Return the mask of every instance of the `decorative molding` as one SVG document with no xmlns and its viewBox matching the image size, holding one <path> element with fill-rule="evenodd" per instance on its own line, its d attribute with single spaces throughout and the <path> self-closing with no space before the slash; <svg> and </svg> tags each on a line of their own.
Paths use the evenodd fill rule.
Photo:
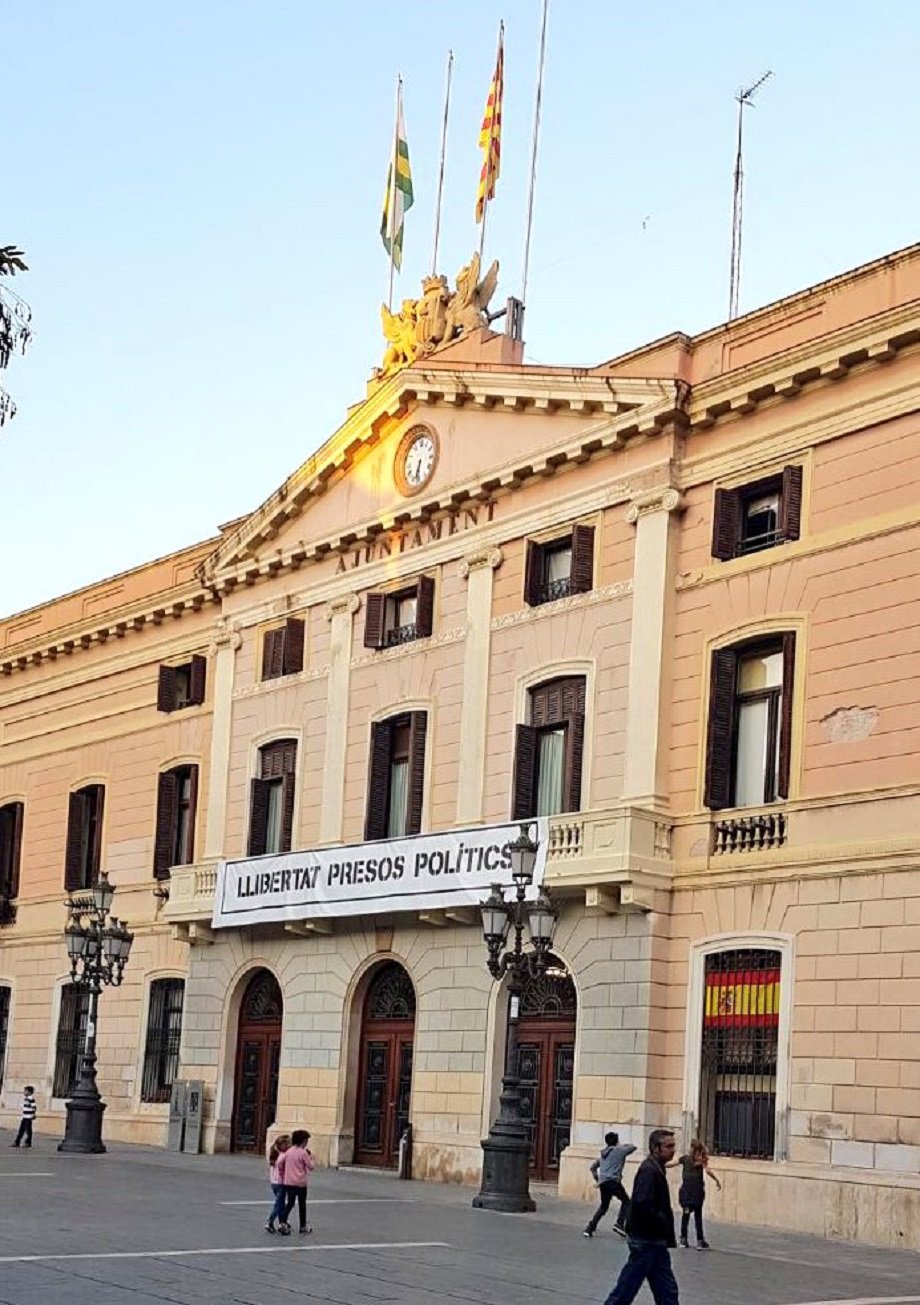
<svg viewBox="0 0 920 1305">
<path fill-rule="evenodd" d="M 324 664 L 306 668 L 300 672 L 264 681 L 259 681 L 253 684 L 234 688 L 232 696 L 234 701 L 251 698 L 281 690 L 295 684 L 311 682 L 328 676 L 330 672 L 329 664 Z"/>
<path fill-rule="evenodd" d="M 235 653 L 242 645 L 241 625 L 238 621 L 225 618 L 218 618 L 212 640 L 208 646 L 208 653 L 211 658 L 215 657 L 219 651 L 228 648 Z"/>
<path fill-rule="evenodd" d="M 495 571 L 501 565 L 504 559 L 504 553 L 500 546 L 482 548 L 462 558 L 458 564 L 458 572 L 461 579 L 467 579 L 471 571 L 488 567 Z"/>
<path fill-rule="evenodd" d="M 452 628 L 434 636 L 415 640 L 389 648 L 372 652 L 352 659 L 349 666 L 353 669 L 395 660 L 407 656 L 417 655 L 435 647 L 440 647 L 459 642 L 466 638 L 467 631 L 466 626 Z"/>
<path fill-rule="evenodd" d="M 685 502 L 680 491 L 670 486 L 659 486 L 636 494 L 626 511 L 626 519 L 629 524 L 635 524 L 639 517 L 655 512 L 662 511 L 669 513 L 683 509 Z"/>
<path fill-rule="evenodd" d="M 360 608 L 361 602 L 360 596 L 354 592 L 348 592 L 332 599 L 324 606 L 324 618 L 330 622 L 337 616 L 344 615 L 354 616 Z"/>
<path fill-rule="evenodd" d="M 536 607 L 527 607 L 492 620 L 490 629 L 498 630 L 530 622 L 571 609 L 577 609 L 623 598 L 633 594 L 633 580 L 627 580 L 582 594 L 574 594 L 550 603 L 542 604 Z"/>
</svg>

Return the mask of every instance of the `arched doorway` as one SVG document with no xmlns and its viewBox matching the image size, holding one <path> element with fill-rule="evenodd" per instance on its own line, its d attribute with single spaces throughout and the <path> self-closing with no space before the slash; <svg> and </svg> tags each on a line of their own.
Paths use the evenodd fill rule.
<svg viewBox="0 0 920 1305">
<path fill-rule="evenodd" d="M 554 1180 L 558 1178 L 560 1154 L 570 1141 L 573 1099 L 577 1002 L 575 986 L 563 964 L 552 957 L 545 973 L 527 980 L 522 991 L 518 1029 L 518 1063 L 522 1116 L 531 1141 L 531 1176 L 538 1180 Z"/>
<path fill-rule="evenodd" d="M 248 981 L 241 1004 L 238 1030 L 231 1146 L 234 1151 L 264 1152 L 267 1130 L 275 1121 L 282 1032 L 283 1000 L 278 981 L 268 970 L 259 969 Z"/>
<path fill-rule="evenodd" d="M 405 969 L 396 962 L 389 961 L 381 965 L 374 974 L 367 989 L 363 1005 L 355 1138 L 355 1163 L 393 1168 L 397 1164 L 399 1141 L 409 1121 L 416 1000 L 413 985 Z"/>
</svg>

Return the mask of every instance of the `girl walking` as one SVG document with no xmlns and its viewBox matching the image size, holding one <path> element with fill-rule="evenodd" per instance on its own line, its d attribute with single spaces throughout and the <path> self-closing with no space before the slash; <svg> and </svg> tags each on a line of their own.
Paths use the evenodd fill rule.
<svg viewBox="0 0 920 1305">
<path fill-rule="evenodd" d="M 298 1207 L 299 1233 L 305 1235 L 313 1232 L 306 1220 L 306 1205 L 308 1178 L 314 1167 L 314 1159 L 307 1146 L 310 1135 L 306 1130 L 295 1130 L 292 1134 L 290 1147 L 278 1158 L 278 1172 L 283 1184 L 284 1209 L 282 1221 L 279 1225 L 279 1231 L 284 1235 L 289 1235 L 291 1231 L 289 1217 L 296 1202 Z"/>
<path fill-rule="evenodd" d="M 704 1234 L 702 1213 L 705 1196 L 705 1175 L 709 1177 L 721 1191 L 721 1183 L 709 1166 L 709 1155 L 706 1147 L 698 1138 L 691 1142 L 688 1154 L 680 1156 L 678 1162 L 682 1167 L 682 1179 L 678 1197 L 682 1212 L 680 1236 L 680 1247 L 689 1248 L 688 1235 L 691 1213 L 694 1219 L 697 1250 L 710 1249 Z"/>
<path fill-rule="evenodd" d="M 280 1158 L 289 1148 L 291 1144 L 291 1138 L 286 1134 L 277 1136 L 270 1150 L 268 1159 L 269 1169 L 269 1179 L 272 1196 L 272 1203 L 268 1219 L 265 1225 L 266 1232 L 274 1234 L 276 1230 L 276 1220 L 284 1220 L 284 1185 L 278 1167 Z"/>
</svg>

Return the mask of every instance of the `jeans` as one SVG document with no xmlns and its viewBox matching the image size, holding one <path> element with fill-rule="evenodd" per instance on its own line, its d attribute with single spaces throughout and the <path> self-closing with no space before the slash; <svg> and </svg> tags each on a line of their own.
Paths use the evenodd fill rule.
<svg viewBox="0 0 920 1305">
<path fill-rule="evenodd" d="M 682 1208 L 680 1236 L 682 1242 L 687 1240 L 691 1212 L 694 1218 L 697 1245 L 705 1242 L 702 1213 L 702 1204 L 692 1204 Z"/>
<path fill-rule="evenodd" d="M 307 1227 L 306 1214 L 307 1187 L 284 1186 L 284 1212 L 283 1221 L 287 1223 L 296 1201 L 298 1207 L 299 1225 L 301 1231 Z"/>
<path fill-rule="evenodd" d="M 23 1140 L 26 1147 L 32 1147 L 33 1119 L 22 1118 L 20 1123 L 14 1144 L 17 1148 Z"/>
<path fill-rule="evenodd" d="M 593 1233 L 601 1220 L 606 1214 L 612 1200 L 615 1196 L 620 1201 L 620 1208 L 615 1222 L 617 1227 L 624 1228 L 629 1202 L 629 1198 L 620 1181 L 615 1179 L 602 1181 L 599 1186 L 600 1194 L 600 1202 L 599 1206 L 586 1228 L 587 1232 Z"/>
<path fill-rule="evenodd" d="M 274 1198 L 270 1212 L 268 1222 L 273 1225 L 276 1220 L 282 1221 L 284 1217 L 284 1185 L 280 1183 L 270 1183 L 271 1189 Z"/>
<path fill-rule="evenodd" d="M 606 1299 L 603 1305 L 630 1305 L 647 1279 L 656 1305 L 679 1305 L 678 1287 L 672 1271 L 668 1247 L 661 1243 L 644 1241 L 629 1238 L 629 1257 L 622 1269 L 616 1284 Z"/>
</svg>

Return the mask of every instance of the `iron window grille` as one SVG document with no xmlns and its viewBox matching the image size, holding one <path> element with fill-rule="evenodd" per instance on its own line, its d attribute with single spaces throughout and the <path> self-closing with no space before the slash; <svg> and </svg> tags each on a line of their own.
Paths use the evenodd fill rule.
<svg viewBox="0 0 920 1305">
<path fill-rule="evenodd" d="M 89 1011 L 90 995 L 88 990 L 77 984 L 69 984 L 62 988 L 52 1092 L 54 1098 L 65 1098 L 69 1096 L 78 1076 L 81 1056 L 85 1046 Z"/>
<path fill-rule="evenodd" d="M 8 1036 L 11 990 L 9 987 L 0 987 L 0 1089 L 2 1089 Z"/>
<path fill-rule="evenodd" d="M 800 537 L 802 504 L 802 466 L 788 466 L 775 475 L 762 478 L 732 489 L 717 488 L 715 492 L 711 554 L 716 559 L 727 560 L 757 552 Z"/>
<path fill-rule="evenodd" d="M 183 979 L 169 978 L 154 981 L 151 985 L 141 1096 L 142 1102 L 169 1102 L 172 1087 L 178 1072 L 185 985 Z"/>
</svg>

